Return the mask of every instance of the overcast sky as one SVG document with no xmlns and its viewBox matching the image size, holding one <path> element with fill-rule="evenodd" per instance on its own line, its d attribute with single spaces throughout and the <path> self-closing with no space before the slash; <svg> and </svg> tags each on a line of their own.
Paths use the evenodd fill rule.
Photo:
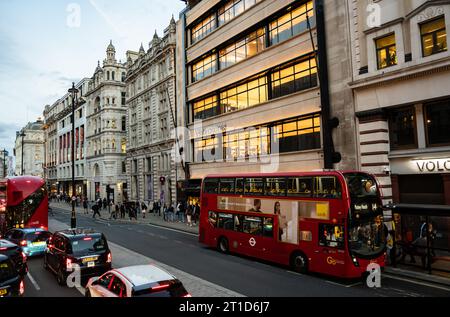
<svg viewBox="0 0 450 317">
<path fill-rule="evenodd" d="M 0 148 L 6 147 L 11 153 L 15 143 L 15 131 L 20 130 L 27 122 L 35 120 L 40 117 L 46 104 L 51 104 L 66 93 L 72 81 L 76 82 L 85 77 L 91 77 L 97 65 L 98 60 L 102 61 L 106 56 L 106 48 L 111 39 L 116 48 L 116 59 L 126 61 L 125 54 L 127 50 L 138 50 L 142 42 L 147 50 L 156 29 L 160 36 L 168 25 L 173 14 L 176 20 L 186 4 L 179 0 L 82 0 L 78 1 L 60 0 L 0 0 Z"/>
</svg>

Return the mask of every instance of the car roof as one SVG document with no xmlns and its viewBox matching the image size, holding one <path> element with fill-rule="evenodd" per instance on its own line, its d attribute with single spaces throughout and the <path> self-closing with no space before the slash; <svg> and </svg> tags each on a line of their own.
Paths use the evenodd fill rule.
<svg viewBox="0 0 450 317">
<path fill-rule="evenodd" d="M 100 232 L 96 231 L 92 229 L 84 228 L 79 228 L 75 229 L 69 229 L 56 232 L 70 239 L 79 238 L 87 236 L 100 236 L 103 234 Z"/>
<path fill-rule="evenodd" d="M 0 240 L 0 247 L 6 247 L 8 248 L 13 247 L 17 247 L 17 245 L 7 240 Z"/>
<path fill-rule="evenodd" d="M 140 265 L 138 266 L 134 266 L 126 267 L 114 270 L 124 277 L 136 287 L 157 283 L 163 281 L 173 280 L 176 279 L 174 276 L 164 270 L 153 265 Z"/>
</svg>

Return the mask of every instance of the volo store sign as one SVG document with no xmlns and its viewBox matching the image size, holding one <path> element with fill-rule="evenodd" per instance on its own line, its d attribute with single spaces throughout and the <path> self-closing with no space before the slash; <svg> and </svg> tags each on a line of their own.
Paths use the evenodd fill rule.
<svg viewBox="0 0 450 317">
<path fill-rule="evenodd" d="M 415 160 L 414 162 L 417 167 L 418 171 L 422 173 L 431 173 L 446 172 L 450 172 L 450 158 L 445 158 L 447 159 L 441 159 L 419 160 Z"/>
</svg>

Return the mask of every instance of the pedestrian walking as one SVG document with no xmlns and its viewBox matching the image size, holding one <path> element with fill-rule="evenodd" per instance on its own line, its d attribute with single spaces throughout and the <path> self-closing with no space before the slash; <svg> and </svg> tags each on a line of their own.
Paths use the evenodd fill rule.
<svg viewBox="0 0 450 317">
<path fill-rule="evenodd" d="M 191 227 L 192 227 L 192 216 L 193 212 L 192 207 L 191 205 L 188 205 L 186 212 L 187 221 L 187 225 Z"/>
<path fill-rule="evenodd" d="M 88 214 L 89 213 L 88 209 L 89 205 L 88 207 L 88 201 L 86 197 L 85 197 L 83 201 L 84 214 Z"/>
<path fill-rule="evenodd" d="M 94 213 L 93 216 L 93 217 L 95 220 L 97 213 L 101 219 L 100 208 L 101 208 L 100 205 L 96 204 L 92 206 L 92 209 Z"/>
<path fill-rule="evenodd" d="M 142 212 L 144 220 L 146 217 L 146 213 L 148 208 L 146 204 L 144 203 L 146 202 L 142 202 L 141 205 Z"/>
<path fill-rule="evenodd" d="M 122 203 L 120 206 L 120 215 L 121 219 L 124 219 L 125 217 L 126 212 L 125 207 L 126 206 Z"/>
</svg>

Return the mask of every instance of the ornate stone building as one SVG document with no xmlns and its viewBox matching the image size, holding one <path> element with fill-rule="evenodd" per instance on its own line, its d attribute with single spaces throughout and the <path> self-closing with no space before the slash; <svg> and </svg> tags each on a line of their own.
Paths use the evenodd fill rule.
<svg viewBox="0 0 450 317">
<path fill-rule="evenodd" d="M 112 189 L 110 198 L 117 202 L 123 201 L 126 197 L 126 124 L 126 93 L 125 88 L 126 64 L 116 60 L 116 51 L 111 41 L 107 49 L 107 55 L 102 67 L 99 62 L 89 83 L 86 95 L 87 105 L 87 127 L 86 131 L 87 153 L 87 191 L 89 200 L 107 197 L 107 188 Z"/>
<path fill-rule="evenodd" d="M 14 152 L 15 154 L 16 160 L 15 174 L 19 176 L 24 175 L 44 177 L 44 172 L 43 168 L 44 162 L 44 131 L 43 129 L 44 123 L 40 118 L 37 121 L 28 123 L 22 130 L 17 132 Z"/>
<path fill-rule="evenodd" d="M 44 167 L 45 177 L 49 190 L 53 193 L 65 193 L 72 196 L 72 160 L 71 155 L 72 139 L 71 135 L 72 131 L 72 97 L 67 93 L 53 104 L 45 106 L 44 115 L 45 147 L 45 158 Z M 86 170 L 86 111 L 85 94 L 88 89 L 89 78 L 85 78 L 75 85 L 79 92 L 77 97 L 78 103 L 75 107 L 75 194 L 83 196 L 87 195 Z"/>
<path fill-rule="evenodd" d="M 163 201 L 167 203 L 175 201 L 176 189 L 176 175 L 171 153 L 174 143 L 171 134 L 173 128 L 176 108 L 175 87 L 175 76 L 176 24 L 173 17 L 169 25 L 164 31 L 164 35 L 160 38 L 156 32 L 146 51 L 142 45 L 139 51 L 138 58 L 133 62 L 130 57 L 126 80 L 127 90 L 127 159 L 128 181 L 131 201 Z"/>
</svg>

